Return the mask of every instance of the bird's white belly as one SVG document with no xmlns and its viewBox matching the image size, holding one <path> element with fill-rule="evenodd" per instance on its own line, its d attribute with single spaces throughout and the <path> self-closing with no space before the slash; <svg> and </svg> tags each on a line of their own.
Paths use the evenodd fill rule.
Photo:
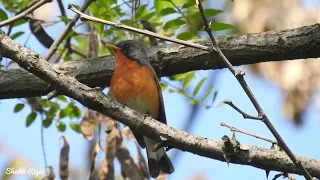
<svg viewBox="0 0 320 180">
<path fill-rule="evenodd" d="M 150 109 L 149 108 L 151 107 L 148 107 L 149 102 L 148 102 L 143 98 L 134 98 L 136 99 L 132 99 L 124 103 L 126 104 L 126 105 L 132 109 L 135 109 L 133 110 L 137 111 L 142 114 L 145 113 L 149 113 Z"/>
</svg>

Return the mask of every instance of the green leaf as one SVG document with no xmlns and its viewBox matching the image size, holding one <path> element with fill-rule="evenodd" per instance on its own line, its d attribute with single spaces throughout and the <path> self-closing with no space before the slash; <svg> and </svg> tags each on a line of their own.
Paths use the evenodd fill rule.
<svg viewBox="0 0 320 180">
<path fill-rule="evenodd" d="M 170 3 L 172 1 L 174 4 L 179 5 L 180 5 L 186 1 L 187 0 L 168 0 Z"/>
<path fill-rule="evenodd" d="M 164 30 L 171 29 L 176 29 L 180 27 L 187 22 L 185 22 L 185 21 L 180 18 L 178 19 L 171 20 L 167 22 L 166 22 L 164 26 L 163 27 Z"/>
<path fill-rule="evenodd" d="M 42 125 L 43 123 L 43 127 L 47 128 L 52 124 L 53 120 L 53 118 L 45 118 L 47 119 L 43 120 Z"/>
<path fill-rule="evenodd" d="M 215 91 L 212 98 L 212 105 L 216 99 L 217 95 L 218 95 L 218 91 Z"/>
<path fill-rule="evenodd" d="M 220 22 L 213 22 L 209 25 L 211 26 L 211 30 L 214 31 L 220 31 L 230 29 L 234 29 L 235 27 L 234 25 L 222 23 Z"/>
<path fill-rule="evenodd" d="M 110 0 L 97 0 L 98 6 L 103 7 L 101 8 L 106 8 L 110 6 L 109 2 L 108 1 Z"/>
<path fill-rule="evenodd" d="M 178 74 L 171 76 L 172 79 L 177 80 L 181 80 L 186 78 L 190 73 L 194 73 L 195 72 L 191 71 L 190 72 Z"/>
<path fill-rule="evenodd" d="M 212 9 L 204 9 L 204 12 L 207 18 L 208 17 L 215 16 L 223 12 L 222 10 Z M 198 19 L 202 19 L 200 11 L 195 12 L 192 16 L 192 18 Z"/>
<path fill-rule="evenodd" d="M 18 20 L 13 23 L 13 27 L 21 25 L 27 22 L 25 19 L 20 19 Z"/>
<path fill-rule="evenodd" d="M 177 90 L 173 89 L 169 89 L 169 92 L 172 93 L 179 92 Z"/>
<path fill-rule="evenodd" d="M 49 114 L 53 116 L 55 116 L 57 111 L 60 109 L 60 105 L 57 103 L 49 101 L 48 106 L 51 108 L 47 111 L 48 113 Z"/>
<path fill-rule="evenodd" d="M 58 95 L 60 96 L 57 96 L 57 99 L 63 102 L 67 103 L 68 102 L 66 97 L 62 95 Z"/>
<path fill-rule="evenodd" d="M 159 83 L 162 91 L 165 91 L 166 90 L 168 86 L 165 84 L 161 82 Z"/>
<path fill-rule="evenodd" d="M 177 11 L 173 8 L 172 8 L 168 7 L 170 8 L 165 8 L 160 11 L 160 15 L 164 16 L 170 14 L 176 13 Z"/>
<path fill-rule="evenodd" d="M 79 108 L 71 102 L 71 103 L 68 104 L 67 107 L 63 108 L 59 113 L 59 115 L 60 119 L 64 118 L 68 116 L 71 120 L 72 119 L 76 117 L 79 118 L 81 116 L 81 112 Z"/>
<path fill-rule="evenodd" d="M 190 104 L 195 105 L 199 105 L 201 103 L 199 101 L 195 99 L 191 99 L 190 102 Z"/>
<path fill-rule="evenodd" d="M 28 127 L 33 123 L 37 116 L 37 113 L 33 111 L 34 112 L 32 112 L 27 116 L 26 121 L 26 127 Z"/>
<path fill-rule="evenodd" d="M 183 32 L 177 35 L 177 39 L 186 40 L 197 39 L 198 37 L 194 32 L 186 31 L 188 32 Z"/>
<path fill-rule="evenodd" d="M 176 92 L 178 92 L 178 93 L 186 97 L 186 98 L 190 98 L 190 97 L 185 91 L 181 90 L 180 90 Z"/>
<path fill-rule="evenodd" d="M 67 106 L 66 108 L 62 109 L 59 113 L 59 118 L 61 119 L 67 117 L 72 110 L 72 109 Z"/>
<path fill-rule="evenodd" d="M 66 23 L 70 22 L 72 20 L 68 18 L 69 17 L 63 16 L 58 16 L 60 19 Z"/>
<path fill-rule="evenodd" d="M 204 78 L 200 80 L 196 86 L 193 92 L 193 96 L 196 96 L 199 90 L 202 86 L 204 82 L 205 82 L 207 78 Z"/>
<path fill-rule="evenodd" d="M 127 19 L 124 19 L 120 21 L 121 24 L 130 25 L 131 25 L 131 20 Z"/>
<path fill-rule="evenodd" d="M 184 89 L 188 87 L 188 86 L 191 82 L 194 76 L 194 70 L 193 72 L 187 75 L 183 81 L 182 86 Z"/>
<path fill-rule="evenodd" d="M 4 10 L 0 8 L 0 21 L 4 21 L 4 20 L 8 19 L 8 16 Z"/>
<path fill-rule="evenodd" d="M 11 40 L 12 38 L 13 40 L 19 37 L 25 33 L 21 31 L 20 31 L 18 32 L 17 32 L 11 36 Z"/>
<path fill-rule="evenodd" d="M 141 5 L 136 12 L 135 16 L 137 20 L 138 19 L 139 19 L 141 15 L 146 14 L 147 14 L 147 11 L 146 6 L 148 5 L 144 4 L 146 5 Z"/>
<path fill-rule="evenodd" d="M 77 118 L 79 118 L 81 115 L 81 110 L 78 108 L 80 107 L 78 107 L 72 103 L 71 107 L 72 109 L 72 110 L 69 115 L 69 119 L 70 117 L 72 119 L 76 117 Z"/>
<path fill-rule="evenodd" d="M 24 104 L 20 103 L 16 104 L 16 106 L 14 108 L 14 113 L 20 112 L 25 106 Z"/>
<path fill-rule="evenodd" d="M 190 1 L 185 3 L 184 3 L 182 7 L 183 9 L 188 8 L 195 5 L 195 1 Z"/>
<path fill-rule="evenodd" d="M 154 8 L 155 8 L 157 12 L 159 12 L 163 9 L 167 7 L 173 7 L 173 6 L 169 1 L 165 0 L 154 0 Z"/>
<path fill-rule="evenodd" d="M 213 89 L 213 87 L 212 87 L 208 88 L 208 89 L 205 94 L 202 100 L 202 102 L 209 96 Z"/>
<path fill-rule="evenodd" d="M 47 99 L 41 99 L 40 102 L 41 106 L 46 107 L 50 106 L 49 105 L 49 102 L 52 102 Z"/>
<path fill-rule="evenodd" d="M 143 20 L 149 20 L 156 15 L 156 14 L 155 10 L 154 12 L 153 12 L 148 13 L 140 18 Z"/>
<path fill-rule="evenodd" d="M 59 122 L 58 129 L 60 132 L 64 132 L 66 129 L 66 124 L 62 122 Z"/>
<path fill-rule="evenodd" d="M 72 123 L 69 125 L 71 128 L 72 129 L 76 132 L 79 133 L 81 133 L 80 129 L 80 125 L 75 123 Z"/>
</svg>

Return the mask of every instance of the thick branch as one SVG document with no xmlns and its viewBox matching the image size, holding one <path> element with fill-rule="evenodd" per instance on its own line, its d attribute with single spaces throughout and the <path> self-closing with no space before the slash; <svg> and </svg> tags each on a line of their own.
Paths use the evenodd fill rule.
<svg viewBox="0 0 320 180">
<path fill-rule="evenodd" d="M 315 25 L 281 31 L 272 31 L 254 34 L 250 34 L 233 36 L 229 36 L 217 38 L 220 48 L 233 65 L 240 65 L 251 64 L 270 61 L 279 61 L 306 58 L 320 57 L 320 23 Z M 186 72 L 193 70 L 210 69 L 220 69 L 225 67 L 219 61 L 219 57 L 215 54 L 210 55 L 208 52 L 175 44 L 170 45 L 154 47 L 148 49 L 148 55 L 155 70 L 165 76 Z M 67 72 L 82 82 L 92 87 L 96 86 L 105 87 L 109 85 L 110 80 L 114 65 L 114 61 L 112 56 L 108 56 L 91 59 L 87 59 L 80 61 L 61 63 L 54 65 L 55 68 Z M 35 76 L 20 69 L 5 71 L 0 71 L 0 99 L 23 97 L 41 96 L 50 92 L 49 85 Z M 197 43 L 208 46 L 212 45 L 210 39 L 204 39 L 195 41 Z"/>
<path fill-rule="evenodd" d="M 54 68 L 38 54 L 19 45 L 14 42 L 2 32 L 0 35 L 0 50 L 3 57 L 11 58 L 21 66 L 56 88 L 60 92 L 64 93 L 91 109 L 102 113 L 114 119 L 118 120 L 122 123 L 149 136 L 161 135 L 167 139 L 171 146 L 179 149 L 210 158 L 216 159 L 221 161 L 225 161 L 223 154 L 224 147 L 223 142 L 219 142 L 192 135 L 186 132 L 177 130 L 159 122 L 149 117 L 140 114 L 128 108 L 128 107 L 112 101 L 109 97 L 105 96 L 101 91 L 95 88 L 92 89 L 85 85 L 80 83 L 74 78 L 65 74 L 61 71 Z M 236 158 L 232 157 L 230 160 L 231 163 L 250 165 L 259 168 L 299 174 L 294 165 L 284 152 L 260 148 L 253 146 L 245 146 L 243 145 L 237 148 Z M 314 177 L 320 177 L 320 161 L 303 157 L 296 156 L 310 173 Z"/>
</svg>

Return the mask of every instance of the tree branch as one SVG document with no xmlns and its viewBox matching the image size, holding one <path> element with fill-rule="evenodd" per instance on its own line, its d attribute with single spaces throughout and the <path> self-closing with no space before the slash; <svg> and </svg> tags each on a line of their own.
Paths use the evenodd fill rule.
<svg viewBox="0 0 320 180">
<path fill-rule="evenodd" d="M 66 74 L 52 66 L 36 53 L 22 46 L 17 44 L 2 32 L 0 33 L 0 51 L 2 56 L 12 59 L 21 66 L 53 86 L 59 91 L 78 101 L 85 106 L 93 110 L 103 113 L 111 118 L 116 119 L 120 122 L 151 137 L 156 136 L 161 136 L 167 139 L 170 146 L 202 156 L 214 159 L 221 161 L 225 161 L 224 156 L 224 146 L 223 142 L 219 142 L 192 135 L 186 132 L 177 130 L 153 119 L 149 116 L 145 116 L 123 105 L 113 101 L 99 90 L 95 88 L 91 88 L 85 85 L 80 83 L 74 78 Z M 265 149 L 254 146 L 244 145 L 240 145 L 235 152 L 235 157 L 230 159 L 230 163 L 245 164 L 259 168 L 284 172 L 301 174 L 284 152 L 269 149 Z M 320 178 L 320 161 L 299 156 L 297 156 L 298 160 L 305 166 L 312 176 Z"/>
<path fill-rule="evenodd" d="M 269 142 L 273 144 L 277 144 L 277 142 L 273 140 L 259 135 L 245 131 L 232 126 L 224 122 L 223 121 L 220 125 L 224 127 L 226 127 L 230 129 L 230 131 L 234 132 L 238 132 L 249 136 L 255 137 L 255 138 L 263 140 Z"/>
<path fill-rule="evenodd" d="M 280 31 L 272 31 L 260 33 L 221 37 L 216 39 L 222 51 L 233 65 L 243 65 L 271 61 L 279 61 L 306 58 L 320 57 L 320 23 L 315 25 Z M 175 44 L 152 47 L 147 51 L 152 65 L 157 73 L 160 71 L 162 76 L 169 76 L 175 74 L 182 73 L 194 70 L 209 69 L 220 69 L 226 67 L 220 63 L 217 55 L 208 52 Z M 102 87 L 108 87 L 114 66 L 114 56 L 107 56 L 77 61 L 54 64 L 54 68 L 66 72 L 72 76 L 76 77 L 79 81 L 93 87 L 97 86 Z M 22 69 L 13 69 L 6 71 L 0 71 L 0 99 L 29 97 L 45 95 L 50 92 L 49 85 L 40 79 Z M 211 44 L 210 38 L 193 41 L 193 42 L 207 46 Z"/>
<path fill-rule="evenodd" d="M 61 43 L 63 41 L 67 34 L 72 28 L 78 20 L 80 17 L 80 15 L 76 14 L 72 19 L 65 27 L 64 29 L 59 36 L 54 42 L 49 49 L 46 55 L 46 59 L 49 60 L 56 51 Z M 80 12 L 84 12 L 92 2 L 94 0 L 86 0 L 84 4 L 81 6 L 80 11 Z"/>
<path fill-rule="evenodd" d="M 134 32 L 136 32 L 140 34 L 147 35 L 159 38 L 160 39 L 172 42 L 176 42 L 176 43 L 184 45 L 188 47 L 192 47 L 208 51 L 210 51 L 210 48 L 207 47 L 202 45 L 196 44 L 191 41 L 185 41 L 169 37 L 158 34 L 147 30 L 143 30 L 139 29 L 133 27 L 118 23 L 93 17 L 85 14 L 76 9 L 73 5 L 69 4 L 68 7 L 68 8 L 79 15 L 81 20 L 87 20 L 104 24 L 123 29 L 128 30 Z"/>
<path fill-rule="evenodd" d="M 279 146 L 283 149 L 293 162 L 297 168 L 301 171 L 306 179 L 311 180 L 312 180 L 312 177 L 302 164 L 297 159 L 290 149 L 284 141 L 273 125 L 257 100 L 244 78 L 245 73 L 244 72 L 240 70 L 236 70 L 230 62 L 225 56 L 219 47 L 219 45 L 214 37 L 212 33 L 211 28 L 205 15 L 201 1 L 197 0 L 196 0 L 196 4 L 197 4 L 203 20 L 204 22 L 205 30 L 209 36 L 211 40 L 212 44 L 212 48 L 219 56 L 222 64 L 224 64 L 234 76 L 236 78 L 255 108 L 258 114 L 258 115 L 276 139 L 277 141 Z M 236 108 L 240 113 L 241 111 L 242 110 Z M 241 113 L 244 115 L 244 112 Z M 233 108 L 235 107 L 234 105 Z"/>
<path fill-rule="evenodd" d="M 9 19 L 5 20 L 1 22 L 0 23 L 0 27 L 2 27 L 6 25 L 10 24 L 18 20 L 23 18 L 29 14 L 30 13 L 37 9 L 43 5 L 47 3 L 52 2 L 52 0 L 42 0 L 34 4 L 24 11 L 17 15 Z"/>
<path fill-rule="evenodd" d="M 235 105 L 234 105 L 232 101 L 227 99 L 228 100 L 223 100 L 223 103 L 229 105 L 231 107 L 243 116 L 244 120 L 245 119 L 249 118 L 247 119 L 258 120 L 262 120 L 262 117 L 258 116 L 254 116 L 246 113 L 239 108 Z"/>
</svg>

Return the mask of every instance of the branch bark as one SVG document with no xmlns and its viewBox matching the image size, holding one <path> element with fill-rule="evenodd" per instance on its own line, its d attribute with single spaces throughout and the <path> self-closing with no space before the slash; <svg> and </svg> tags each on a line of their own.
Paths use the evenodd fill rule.
<svg viewBox="0 0 320 180">
<path fill-rule="evenodd" d="M 17 44 L 2 32 L 0 35 L 0 51 L 2 56 L 13 60 L 25 69 L 39 77 L 44 81 L 50 84 L 57 90 L 78 101 L 85 106 L 117 120 L 122 123 L 151 137 L 159 135 L 167 139 L 168 144 L 173 147 L 196 154 L 221 161 L 226 161 L 224 157 L 226 153 L 226 148 L 224 143 L 211 140 L 197 136 L 192 135 L 186 132 L 174 129 L 153 119 L 149 116 L 142 115 L 124 105 L 114 102 L 97 88 L 91 88 L 78 82 L 75 78 L 68 75 L 54 66 L 52 66 L 36 53 Z M 247 145 L 240 145 L 240 147 L 236 147 L 234 156 L 228 159 L 230 163 L 243 164 L 263 169 L 299 174 L 300 172 L 296 169 L 294 165 L 284 152 Z M 297 156 L 298 159 L 309 172 L 314 177 L 320 178 L 320 161 L 304 157 Z M 228 155 L 231 150 L 228 150 Z"/>
<path fill-rule="evenodd" d="M 233 65 L 242 65 L 273 61 L 277 61 L 312 58 L 320 57 L 320 23 L 319 24 L 281 31 L 272 31 L 254 34 L 249 34 L 223 37 L 217 38 L 220 48 Z M 195 70 L 220 69 L 225 67 L 219 61 L 218 56 L 214 54 L 210 55 L 208 52 L 175 44 L 153 47 L 147 51 L 152 65 L 158 73 L 161 72 L 162 76 L 166 76 Z M 97 86 L 101 87 L 105 87 L 109 85 L 110 80 L 114 66 L 114 60 L 112 56 L 107 56 L 77 61 L 54 64 L 54 68 L 67 73 L 72 76 L 76 77 L 79 81 L 93 87 Z M 45 95 L 50 92 L 49 85 L 40 79 L 22 69 L 15 69 L 6 71 L 0 71 L 0 99 L 17 98 L 39 96 Z M 194 42 L 208 46 L 212 45 L 210 39 L 201 39 Z"/>
</svg>

